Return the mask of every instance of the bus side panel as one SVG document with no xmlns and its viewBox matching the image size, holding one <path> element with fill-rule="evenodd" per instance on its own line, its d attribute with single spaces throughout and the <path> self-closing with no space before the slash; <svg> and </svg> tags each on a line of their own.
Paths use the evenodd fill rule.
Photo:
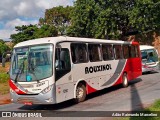
<svg viewBox="0 0 160 120">
<path fill-rule="evenodd" d="M 75 86 L 73 82 L 68 82 L 68 83 L 56 85 L 56 102 L 59 103 L 70 99 L 74 98 L 74 91 L 73 91 Z M 64 78 L 63 81 L 65 80 Z"/>
<path fill-rule="evenodd" d="M 117 67 L 119 61 L 118 60 L 114 60 L 112 61 L 108 61 L 94 62 L 94 65 L 92 62 L 80 64 L 74 64 L 74 66 L 72 68 L 73 75 L 73 79 L 76 83 L 77 82 L 80 80 L 84 80 L 87 84 L 86 88 L 88 92 L 88 93 L 92 93 L 94 91 L 103 89 L 108 87 L 112 85 L 115 81 L 119 73 L 116 73 L 120 71 L 116 71 Z M 113 79 L 114 75 L 116 78 Z M 111 66 L 109 67 L 104 67 L 106 66 Z M 93 68 L 92 70 L 90 69 Z M 112 77 L 112 82 L 111 80 Z M 110 79 L 110 83 L 109 81 Z"/>
<path fill-rule="evenodd" d="M 66 70 L 65 72 L 65 70 L 59 71 L 56 73 L 56 72 L 54 73 L 58 75 L 65 74 L 63 75 L 59 78 L 57 79 L 55 83 L 56 85 L 56 102 L 58 103 L 74 98 L 74 91 L 75 83 L 73 82 L 73 78 L 72 69 L 69 70 L 71 71 Z M 64 49 L 68 49 L 70 52 L 70 43 L 64 42 L 66 43 L 59 43 L 60 46 L 61 44 L 61 50 Z M 64 59 L 67 61 L 68 58 L 65 57 L 67 56 L 63 57 L 67 59 Z M 71 61 L 71 57 L 69 56 L 70 61 Z M 65 65 L 64 63 L 63 65 Z M 70 66 L 71 68 L 71 65 Z"/>
<path fill-rule="evenodd" d="M 87 93 L 88 94 L 98 91 L 92 87 L 87 83 L 86 87 Z"/>
<path fill-rule="evenodd" d="M 121 73 L 120 77 L 114 85 L 117 85 L 122 83 L 122 78 L 124 73 L 127 73 L 128 80 L 132 80 L 140 76 L 141 74 L 142 76 L 141 63 L 141 58 L 129 58 L 126 63 L 125 67 Z"/>
<path fill-rule="evenodd" d="M 136 78 L 142 74 L 142 72 L 141 68 L 142 70 L 141 65 L 141 59 L 139 58 L 129 58 L 127 63 L 128 69 L 128 74 L 127 72 L 128 76 L 128 80 L 132 80 Z"/>
</svg>

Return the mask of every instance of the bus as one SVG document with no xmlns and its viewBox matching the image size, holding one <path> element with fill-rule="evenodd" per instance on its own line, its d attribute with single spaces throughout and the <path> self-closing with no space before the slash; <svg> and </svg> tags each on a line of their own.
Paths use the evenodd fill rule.
<svg viewBox="0 0 160 120">
<path fill-rule="evenodd" d="M 87 95 L 96 91 L 120 84 L 124 87 L 128 87 L 128 82 L 136 78 L 142 74 L 141 61 L 139 45 L 137 42 L 129 42 L 113 40 L 106 40 L 86 38 L 60 36 L 56 37 L 41 38 L 33 40 L 22 42 L 14 46 L 11 61 L 10 72 L 9 70 L 10 78 L 9 82 L 10 86 L 11 101 L 15 103 L 19 103 L 28 105 L 37 104 L 54 104 L 62 102 L 67 100 L 74 99 L 77 103 L 84 101 Z"/>
<path fill-rule="evenodd" d="M 158 53 L 157 50 L 152 46 L 144 45 L 140 45 L 141 54 L 142 58 L 142 71 L 143 73 L 148 72 L 156 71 L 160 68 L 159 67 Z"/>
</svg>

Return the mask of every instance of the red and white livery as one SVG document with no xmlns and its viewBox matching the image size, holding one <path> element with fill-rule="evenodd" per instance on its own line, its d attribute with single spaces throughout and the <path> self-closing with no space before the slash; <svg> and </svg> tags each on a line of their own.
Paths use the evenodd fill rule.
<svg viewBox="0 0 160 120">
<path fill-rule="evenodd" d="M 53 104 L 62 102 L 70 99 L 74 99 L 78 102 L 85 101 L 86 95 L 96 91 L 116 85 L 121 84 L 125 87 L 127 87 L 129 81 L 136 78 L 142 74 L 141 59 L 139 45 L 137 42 L 128 42 L 112 40 L 106 40 L 85 38 L 69 37 L 47 37 L 49 38 L 44 38 L 26 41 L 18 44 L 14 47 L 12 57 L 10 72 L 10 90 L 11 98 L 12 102 L 32 105 L 33 104 Z"/>
</svg>

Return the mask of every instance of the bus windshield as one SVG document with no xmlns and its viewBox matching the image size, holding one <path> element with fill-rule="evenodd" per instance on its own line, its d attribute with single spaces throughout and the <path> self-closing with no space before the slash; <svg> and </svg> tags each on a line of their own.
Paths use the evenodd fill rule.
<svg viewBox="0 0 160 120">
<path fill-rule="evenodd" d="M 50 77 L 53 73 L 52 65 L 53 57 L 53 46 L 50 44 L 46 44 L 48 45 L 42 45 L 32 46 L 16 48 L 13 51 L 11 65 L 10 72 L 10 76 L 12 80 L 15 80 L 15 82 L 28 82 L 40 80 Z"/>
<path fill-rule="evenodd" d="M 142 62 L 145 63 L 157 62 L 158 60 L 158 56 L 157 52 L 153 49 L 149 49 L 147 50 L 142 50 L 141 52 L 142 58 Z"/>
</svg>

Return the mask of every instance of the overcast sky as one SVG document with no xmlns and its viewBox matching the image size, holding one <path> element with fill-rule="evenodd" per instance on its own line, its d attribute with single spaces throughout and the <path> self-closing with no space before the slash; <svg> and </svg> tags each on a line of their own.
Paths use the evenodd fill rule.
<svg viewBox="0 0 160 120">
<path fill-rule="evenodd" d="M 15 33 L 15 26 L 27 25 L 32 24 L 37 24 L 40 17 L 44 17 L 45 8 L 46 9 L 48 9 L 56 6 L 63 5 L 61 6 L 73 5 L 73 1 L 75 0 L 1 0 L 0 5 L 0 39 L 9 40 L 11 34 Z"/>
</svg>

